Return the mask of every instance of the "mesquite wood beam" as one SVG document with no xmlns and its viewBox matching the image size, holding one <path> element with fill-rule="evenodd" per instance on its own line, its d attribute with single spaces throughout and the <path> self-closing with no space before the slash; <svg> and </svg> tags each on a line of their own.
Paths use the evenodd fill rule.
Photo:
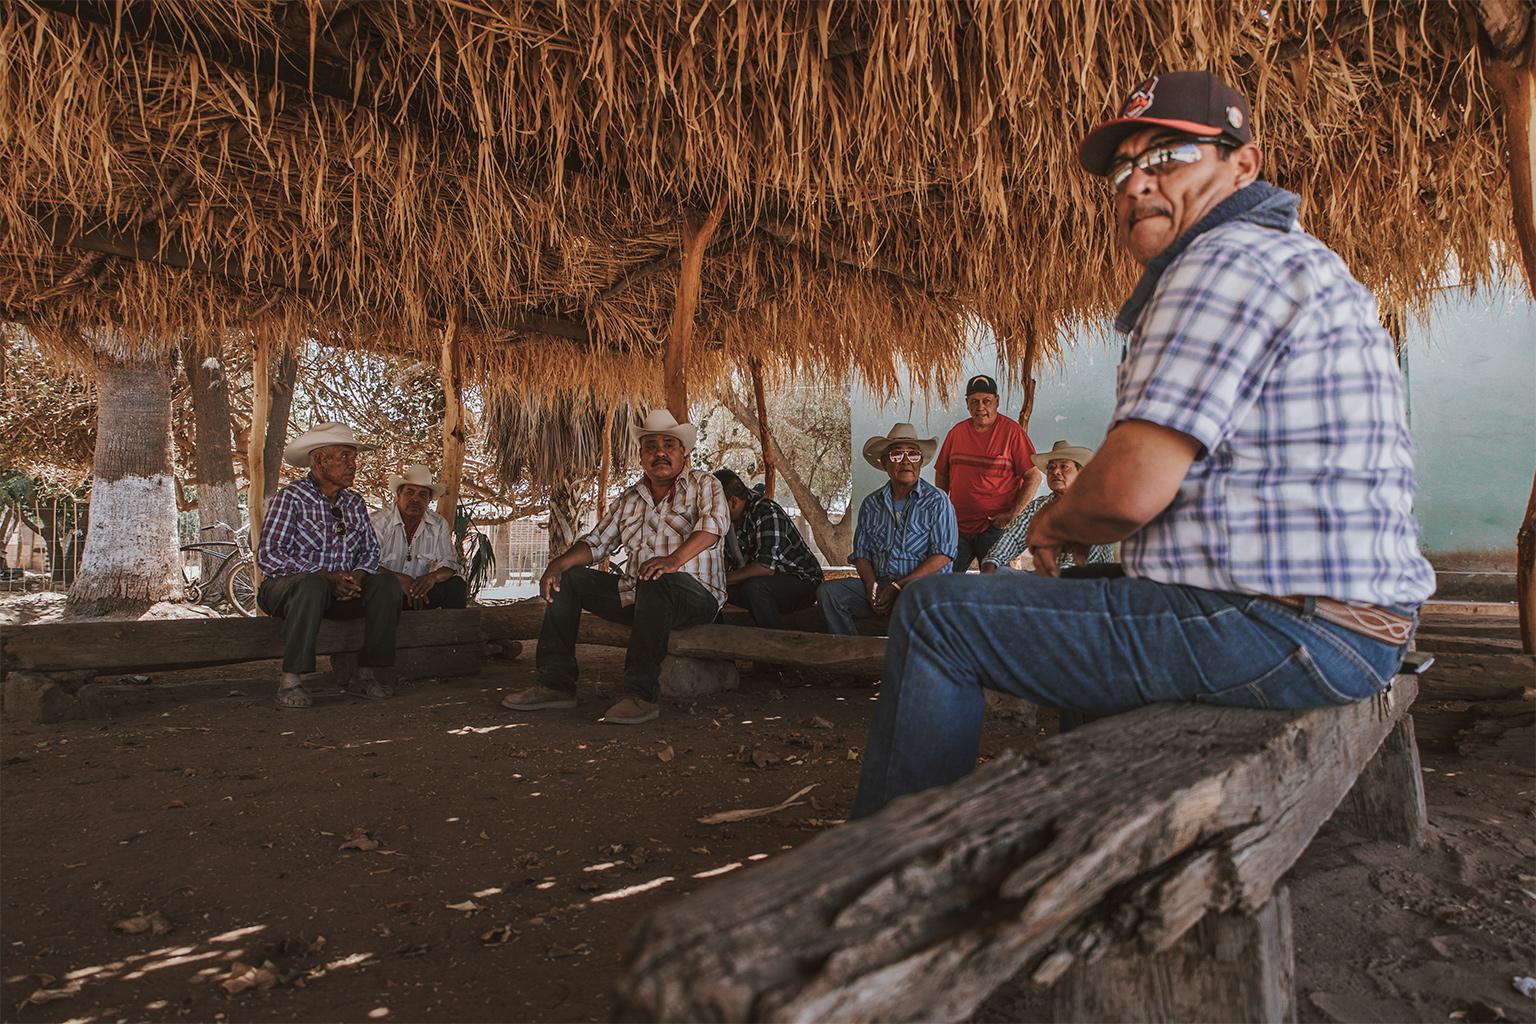
<svg viewBox="0 0 1536 1024">
<path fill-rule="evenodd" d="M 701 221 L 691 212 L 685 214 L 681 224 L 682 252 L 677 290 L 664 359 L 664 378 L 667 407 L 679 423 L 688 420 L 688 405 L 686 373 L 701 282 L 703 258 L 709 243 L 723 216 L 726 202 L 722 196 L 707 219 Z"/>
<path fill-rule="evenodd" d="M 263 495 L 266 489 L 264 455 L 267 427 L 271 403 L 270 358 L 270 340 L 264 333 L 255 339 L 251 369 L 253 388 L 251 427 L 248 434 L 246 458 L 247 464 L 247 510 L 249 521 L 249 543 L 253 552 L 259 552 L 264 515 Z M 258 589 L 262 578 L 259 562 L 253 566 L 253 583 Z"/>
<path fill-rule="evenodd" d="M 776 479 L 774 453 L 769 426 L 768 414 L 759 361 L 754 357 L 749 360 L 750 373 L 758 415 L 760 444 L 764 466 L 764 497 L 772 500 L 774 496 Z"/>
<path fill-rule="evenodd" d="M 1499 95 L 1506 135 L 1513 220 L 1529 290 L 1536 297 L 1536 5 L 1513 3 L 1508 0 L 1485 0 L 1476 10 L 1492 42 L 1493 57 L 1484 64 L 1486 76 Z"/>
<path fill-rule="evenodd" d="M 443 333 L 440 368 L 445 400 L 443 427 L 442 483 L 444 489 L 437 501 L 437 512 L 451 524 L 455 523 L 466 446 L 459 352 L 460 345 L 459 316 L 456 310 L 450 317 Z"/>
<path fill-rule="evenodd" d="M 1533 478 L 1532 490 L 1521 526 L 1517 532 L 1517 591 L 1522 651 L 1527 654 L 1536 654 L 1536 478 Z"/>
</svg>

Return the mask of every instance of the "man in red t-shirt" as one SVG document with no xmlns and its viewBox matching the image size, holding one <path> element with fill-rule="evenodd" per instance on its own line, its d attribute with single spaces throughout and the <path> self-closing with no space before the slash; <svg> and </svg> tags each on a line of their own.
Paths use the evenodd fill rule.
<svg viewBox="0 0 1536 1024">
<path fill-rule="evenodd" d="M 1033 464 L 1034 449 L 1022 427 L 1016 421 L 998 412 L 998 385 L 992 377 L 978 373 L 967 382 L 966 403 L 970 418 L 957 424 L 948 433 L 934 465 L 935 484 L 949 494 L 959 519 L 959 549 L 951 571 L 966 572 L 973 559 L 979 562 L 1039 489 L 1041 473 Z"/>
</svg>

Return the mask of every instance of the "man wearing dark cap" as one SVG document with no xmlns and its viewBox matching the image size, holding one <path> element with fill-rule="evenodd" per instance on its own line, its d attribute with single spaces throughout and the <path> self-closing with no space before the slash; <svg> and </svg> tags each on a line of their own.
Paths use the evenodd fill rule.
<svg viewBox="0 0 1536 1024">
<path fill-rule="evenodd" d="M 992 377 L 978 373 L 966 381 L 966 403 L 970 418 L 955 425 L 947 435 L 934 465 L 935 484 L 948 493 L 957 515 L 960 534 L 958 552 L 952 571 L 963 574 L 974 560 L 979 563 L 1039 488 L 1042 473 L 1033 465 L 1034 449 L 1021 425 L 999 412 L 998 386 Z"/>
<path fill-rule="evenodd" d="M 1417 544 L 1413 447 L 1404 412 L 1404 389 L 1391 340 L 1378 321 L 1376 302 L 1337 255 L 1297 225 L 1298 196 L 1262 181 L 1247 101 L 1214 75 L 1197 71 L 1163 74 L 1143 82 L 1116 116 L 1089 134 L 1078 151 L 1084 169 L 1105 179 L 1121 243 L 1145 270 L 1115 322 L 1125 339 L 1112 424 L 1102 447 L 1061 498 L 1040 510 L 1027 534 L 1040 576 L 937 577 L 916 582 L 898 606 L 854 814 L 871 814 L 896 797 L 953 781 L 974 766 L 987 685 L 1039 704 L 1097 717 L 1160 701 L 1192 700 L 1243 707 L 1296 709 L 1355 702 L 1378 694 L 1394 676 L 1435 579 Z M 1123 579 L 1054 579 L 1063 553 L 1121 540 Z M 1029 637 L 1029 657 L 1019 657 L 1021 636 Z"/>
</svg>

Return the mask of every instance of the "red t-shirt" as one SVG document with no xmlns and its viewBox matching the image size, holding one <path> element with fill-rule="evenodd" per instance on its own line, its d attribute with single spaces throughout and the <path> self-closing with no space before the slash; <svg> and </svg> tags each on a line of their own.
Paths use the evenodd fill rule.
<svg viewBox="0 0 1536 1024">
<path fill-rule="evenodd" d="M 989 430 L 979 433 L 968 418 L 954 426 L 946 437 L 935 463 L 935 471 L 948 476 L 950 498 L 956 510 L 960 533 L 979 533 L 987 530 L 989 518 L 1004 514 L 1014 506 L 1022 479 L 1033 466 L 1032 459 L 1035 451 L 1024 430 L 1015 420 L 1001 414 Z"/>
</svg>

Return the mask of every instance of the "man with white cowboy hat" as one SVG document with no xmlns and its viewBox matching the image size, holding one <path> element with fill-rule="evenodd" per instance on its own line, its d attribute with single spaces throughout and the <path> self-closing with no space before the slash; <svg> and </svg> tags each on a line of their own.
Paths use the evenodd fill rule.
<svg viewBox="0 0 1536 1024">
<path fill-rule="evenodd" d="M 928 575 L 949 573 L 958 547 L 958 530 L 955 510 L 946 493 L 920 478 L 922 465 L 932 458 L 937 448 L 937 438 L 920 439 L 911 423 L 897 423 L 886 436 L 871 437 L 862 448 L 865 461 L 887 473 L 889 481 L 862 501 L 850 560 L 859 576 L 826 581 L 818 590 L 818 600 L 830 633 L 846 635 L 857 634 L 856 618 L 889 617 L 904 587 Z"/>
<path fill-rule="evenodd" d="M 281 709 L 310 708 L 312 699 L 302 686 L 301 674 L 315 671 L 315 642 L 323 618 L 364 618 L 364 643 L 358 657 L 359 670 L 343 685 L 348 693 L 371 700 L 393 696 L 393 688 L 376 677 L 375 670 L 394 667 L 395 637 L 402 599 L 400 584 L 392 574 L 378 572 L 380 548 L 363 498 L 351 488 L 356 476 L 356 452 L 373 448 L 359 442 L 351 428 L 337 422 L 322 422 L 295 438 L 284 450 L 284 461 L 309 473 L 279 490 L 267 508 L 256 557 L 264 577 L 257 598 L 262 611 L 283 619 L 284 651 L 281 680 L 275 703 Z"/>
<path fill-rule="evenodd" d="M 450 522 L 431 508 L 431 502 L 443 493 L 445 486 L 434 479 L 429 468 L 422 465 L 411 465 L 389 478 L 389 489 L 394 499 L 372 514 L 371 521 L 380 543 L 379 570 L 393 574 L 401 584 L 405 609 L 465 608 L 469 587 L 460 572 L 460 559 Z"/>
<path fill-rule="evenodd" d="M 652 410 L 630 431 L 637 446 L 642 479 L 623 493 L 606 516 L 549 565 L 539 582 L 541 595 L 547 603 L 536 653 L 537 685 L 506 695 L 502 706 L 519 711 L 575 707 L 578 672 L 575 649 L 582 610 L 633 626 L 624 666 L 624 696 L 605 713 L 604 722 L 636 725 L 658 717 L 661 666 L 673 628 L 713 622 L 727 598 L 722 541 L 732 525 L 722 486 L 712 474 L 689 467 L 689 455 L 696 442 L 696 427 L 676 420 L 667 410 Z M 629 555 L 621 574 L 598 571 L 589 566 L 622 547 Z"/>
<path fill-rule="evenodd" d="M 1033 499 L 998 539 L 983 561 L 981 573 L 990 574 L 1008 566 L 1010 562 L 1024 552 L 1027 545 L 1027 532 L 1037 513 L 1060 497 L 1074 482 L 1079 472 L 1093 455 L 1093 449 L 1058 439 L 1049 452 L 1035 454 L 1032 459 L 1036 467 L 1044 472 L 1049 493 Z M 1090 549 L 1086 560 L 1087 564 L 1112 562 L 1113 546 L 1109 544 L 1095 544 Z M 1073 554 L 1064 551 L 1056 564 L 1063 571 L 1077 566 Z"/>
</svg>

